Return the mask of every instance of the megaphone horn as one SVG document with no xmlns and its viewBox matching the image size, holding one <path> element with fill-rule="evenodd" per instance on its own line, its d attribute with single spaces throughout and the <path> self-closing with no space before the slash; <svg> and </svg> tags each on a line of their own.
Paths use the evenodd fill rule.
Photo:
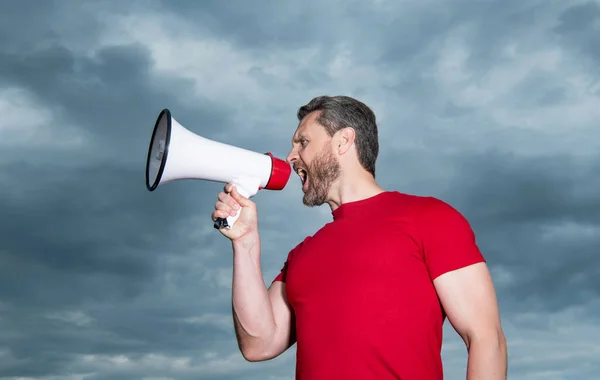
<svg viewBox="0 0 600 380">
<path fill-rule="evenodd" d="M 239 193 L 245 197 L 250 198 L 262 189 L 275 190 L 282 190 L 288 182 L 291 172 L 291 166 L 285 161 L 274 156 L 270 153 L 259 153 L 238 147 L 211 140 L 198 135 L 185 128 L 173 118 L 169 109 L 163 109 L 156 120 L 148 150 L 146 166 L 146 186 L 149 191 L 154 191 L 158 186 L 171 181 L 183 179 L 195 179 L 234 184 Z M 234 216 L 230 216 L 224 219 L 220 218 L 215 221 L 214 227 L 218 229 L 223 228 L 231 228 L 239 217 L 239 212 Z"/>
</svg>

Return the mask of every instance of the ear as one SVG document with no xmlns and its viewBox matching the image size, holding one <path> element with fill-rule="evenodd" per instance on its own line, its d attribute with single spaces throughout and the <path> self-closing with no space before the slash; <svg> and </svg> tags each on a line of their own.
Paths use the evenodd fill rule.
<svg viewBox="0 0 600 380">
<path fill-rule="evenodd" d="M 348 152 L 353 145 L 355 140 L 355 129 L 347 127 L 342 129 L 337 132 L 337 137 L 335 140 L 335 145 L 334 147 L 337 151 L 340 156 Z"/>
</svg>

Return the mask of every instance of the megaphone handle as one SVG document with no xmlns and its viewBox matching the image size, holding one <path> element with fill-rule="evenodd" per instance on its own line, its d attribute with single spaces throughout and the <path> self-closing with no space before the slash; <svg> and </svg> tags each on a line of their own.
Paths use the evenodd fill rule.
<svg viewBox="0 0 600 380">
<path fill-rule="evenodd" d="M 227 228 L 228 229 L 232 227 L 239 217 L 243 209 L 239 209 L 237 214 L 228 216 L 227 218 L 217 218 L 213 225 L 215 229 Z M 246 189 L 241 186 L 236 184 L 236 188 L 239 194 L 249 199 L 249 193 Z"/>
<path fill-rule="evenodd" d="M 219 218 L 215 221 L 214 226 L 215 229 L 227 228 L 228 229 L 232 227 L 239 217 L 241 213 L 241 208 L 235 216 L 229 216 L 226 218 Z"/>
</svg>

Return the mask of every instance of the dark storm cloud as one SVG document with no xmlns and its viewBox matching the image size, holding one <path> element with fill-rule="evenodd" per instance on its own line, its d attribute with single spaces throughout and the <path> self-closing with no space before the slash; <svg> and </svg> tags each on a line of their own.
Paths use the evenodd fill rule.
<svg viewBox="0 0 600 380">
<path fill-rule="evenodd" d="M 181 225 L 175 221 L 187 214 L 192 199 L 176 190 L 148 195 L 141 190 L 134 172 L 111 166 L 68 171 L 58 180 L 45 179 L 40 172 L 21 165 L 17 179 L 38 178 L 38 183 L 17 182 L 19 189 L 27 193 L 26 202 L 16 194 L 3 194 L 2 208 L 5 212 L 2 224 L 0 294 L 3 304 L 0 339 L 15 359 L 1 362 L 0 374 L 19 376 L 39 376 L 49 374 L 63 374 L 85 354 L 126 355 L 134 359 L 141 355 L 159 352 L 177 356 L 199 357 L 210 352 L 226 356 L 237 349 L 233 337 L 230 322 L 229 292 L 212 272 L 224 265 L 220 261 L 229 257 L 223 248 L 202 237 L 190 243 L 189 254 L 184 250 L 187 239 L 177 236 Z M 49 314 L 83 313 L 82 317 L 63 324 Z M 207 313 L 216 315 L 204 322 L 185 322 L 190 319 Z M 188 233 L 195 228 L 191 223 L 182 233 Z M 216 257 L 205 257 L 209 252 L 217 252 Z M 96 181 L 78 182 L 89 177 Z M 76 325 L 82 319 L 83 326 Z"/>
<path fill-rule="evenodd" d="M 150 194 L 144 187 L 143 171 L 151 129 L 159 110 L 167 105 L 184 117 L 219 127 L 227 120 L 227 115 L 215 104 L 197 102 L 193 107 L 182 105 L 176 98 L 189 93 L 190 83 L 173 78 L 152 78 L 149 74 L 150 59 L 144 46 L 109 47 L 98 52 L 93 58 L 81 56 L 53 36 L 50 18 L 54 14 L 52 6 L 46 16 L 17 9 L 4 13 L 3 19 L 13 18 L 6 28 L 30 21 L 29 38 L 21 34 L 0 53 L 0 82 L 2 86 L 26 89 L 41 107 L 53 111 L 53 129 L 57 136 L 68 134 L 67 126 L 84 131 L 84 145 L 63 151 L 59 148 L 7 147 L 8 157 L 1 165 L 3 176 L 9 179 L 1 191 L 2 221 L 0 287 L 3 311 L 1 340 L 13 359 L 1 362 L 0 373 L 4 376 L 39 376 L 65 373 L 81 354 L 92 353 L 137 355 L 152 352 L 167 352 L 194 356 L 203 352 L 199 345 L 217 352 L 220 345 L 232 351 L 231 331 L 215 329 L 213 324 L 189 324 L 181 321 L 206 312 L 224 313 L 229 311 L 227 302 L 214 303 L 211 299 L 211 281 L 182 276 L 191 285 L 205 284 L 181 299 L 174 294 L 163 294 L 165 257 L 178 253 L 182 243 L 171 239 L 178 230 L 177 220 L 194 212 L 188 205 L 195 200 L 175 184 L 169 189 Z M 92 323 L 81 327 L 47 318 L 49 314 L 60 314 L 73 311 L 81 312 Z M 201 240 L 193 243 L 205 249 L 211 245 Z M 205 224 L 209 223 L 209 212 L 205 207 Z M 37 40 L 41 36 L 51 36 L 44 41 Z M 144 294 L 154 295 L 142 302 Z"/>
<path fill-rule="evenodd" d="M 126 288 L 134 284 L 136 276 L 151 275 L 152 249 L 161 251 L 161 233 L 168 233 L 170 221 L 182 216 L 184 197 L 178 191 L 147 194 L 143 184 L 143 168 L 152 125 L 160 108 L 166 104 L 181 108 L 181 113 L 192 112 L 195 118 L 208 121 L 213 125 L 227 118 L 216 118 L 213 113 L 216 108 L 198 104 L 193 111 L 179 105 L 170 91 L 185 93 L 185 83 L 169 80 L 170 86 L 155 86 L 161 79 L 152 80 L 148 75 L 149 57 L 141 46 L 106 48 L 93 59 L 79 56 L 57 42 L 50 47 L 2 54 L 0 79 L 4 85 L 28 89 L 40 105 L 55 111 L 56 123 L 52 128 L 59 131 L 62 125 L 74 125 L 89 132 L 86 143 L 75 162 L 61 163 L 67 155 L 58 151 L 12 152 L 16 161 L 5 163 L 3 169 L 11 179 L 12 190 L 2 199 L 10 219 L 4 219 L 3 247 L 21 260 L 41 263 L 43 268 L 83 276 L 89 270 L 127 277 L 130 284 L 121 284 Z M 115 292 L 104 289 L 108 297 Z"/>
<path fill-rule="evenodd" d="M 600 297 L 598 276 L 600 243 L 600 169 L 598 158 L 590 157 L 577 158 L 565 155 L 550 155 L 532 158 L 518 157 L 512 155 L 486 152 L 485 156 L 471 155 L 458 158 L 455 162 L 458 174 L 439 195 L 461 210 L 470 221 L 475 231 L 480 245 L 491 266 L 499 265 L 509 269 L 514 274 L 514 282 L 501 292 L 504 302 L 518 302 L 517 309 L 553 311 L 575 305 L 585 304 L 592 297 Z"/>
<path fill-rule="evenodd" d="M 487 152 L 485 161 L 472 156 L 462 158 L 457 163 L 463 176 L 456 179 L 467 196 L 464 202 L 473 208 L 468 211 L 478 224 L 491 223 L 495 227 L 507 225 L 527 225 L 540 226 L 563 222 L 572 222 L 600 224 L 600 168 L 595 157 L 584 157 L 580 158 L 564 155 L 551 155 L 528 158 Z"/>
<path fill-rule="evenodd" d="M 475 232 L 478 243 L 490 266 L 511 273 L 507 284 L 498 277 L 499 295 L 505 314 L 539 311 L 546 313 L 586 304 L 600 295 L 598 277 L 600 242 L 600 161 L 598 156 L 574 156 L 566 154 L 548 154 L 529 157 L 517 154 L 489 150 L 479 154 L 462 152 L 446 155 L 432 151 L 422 152 L 386 153 L 380 162 L 382 182 L 386 187 L 394 187 L 410 193 L 436 196 L 448 202 L 466 216 Z M 514 139 L 524 138 L 528 135 L 515 133 Z"/>
<path fill-rule="evenodd" d="M 566 48 L 584 57 L 589 57 L 597 65 L 600 61 L 600 38 L 597 28 L 597 24 L 600 19 L 600 6 L 597 2 L 589 1 L 574 5 L 565 10 L 559 17 L 559 21 L 554 30 L 561 38 Z"/>
<path fill-rule="evenodd" d="M 185 106 L 177 100 L 191 95 L 190 82 L 175 78 L 152 77 L 149 73 L 150 57 L 142 45 L 103 48 L 92 58 L 80 56 L 56 40 L 38 49 L 1 53 L 1 85 L 27 89 L 39 105 L 53 111 L 55 131 L 59 137 L 62 126 L 75 126 L 84 133 L 84 146 L 65 151 L 30 147 L 8 148 L 11 160 L 2 164 L 3 175 L 11 180 L 2 192 L 2 225 L 0 293 L 4 307 L 1 340 L 9 349 L 11 360 L 2 361 L 0 374 L 10 376 L 37 376 L 65 374 L 84 354 L 127 355 L 134 360 L 142 355 L 158 352 L 176 356 L 199 357 L 205 354 L 224 356 L 237 352 L 231 324 L 223 326 L 223 320 L 230 322 L 230 293 L 219 275 L 230 275 L 230 249 L 216 231 L 192 241 L 180 235 L 211 227 L 210 211 L 220 184 L 172 184 L 151 194 L 143 187 L 143 171 L 151 129 L 159 110 L 167 105 L 180 120 L 192 121 L 190 129 L 210 137 L 228 122 L 227 108 L 208 100 Z M 47 316 L 69 314 L 74 310 L 90 321 L 79 327 Z M 100 366 L 102 377 L 127 376 L 133 378 L 141 374 L 140 368 L 125 372 Z M 231 378 L 233 369 L 222 368 L 198 370 L 211 378 Z M 216 316 L 205 322 L 184 322 L 189 319 L 209 313 Z M 202 131 L 202 125 L 210 125 L 215 129 Z M 198 217 L 186 225 L 187 217 Z M 236 354 L 238 364 L 244 361 Z M 196 210 L 190 204 L 200 204 Z"/>
<path fill-rule="evenodd" d="M 0 2 L 0 41 L 2 44 L 2 51 L 18 51 L 22 49 L 29 49 L 33 47 L 43 45 L 50 41 L 55 41 L 60 37 L 53 29 L 48 27 L 51 24 L 54 17 L 58 16 L 56 10 L 56 2 L 51 0 L 47 1 L 23 0 L 18 2 Z M 88 34 L 96 29 L 92 27 L 88 27 L 80 33 Z M 62 20 L 68 22 L 68 19 L 61 18 Z"/>
<path fill-rule="evenodd" d="M 233 43 L 243 50 L 260 50 L 279 48 L 292 49 L 314 44 L 323 45 L 334 45 L 345 32 L 352 32 L 352 18 L 347 18 L 344 23 L 345 16 L 354 16 L 362 13 L 362 18 L 368 21 L 372 21 L 373 12 L 369 3 L 356 1 L 335 2 L 335 5 L 327 5 L 314 0 L 301 2 L 281 2 L 272 0 L 262 1 L 260 6 L 248 7 L 246 2 L 239 0 L 224 2 L 216 0 L 203 1 L 203 7 L 197 7 L 195 2 L 188 1 L 175 4 L 162 3 L 165 8 L 193 22 L 199 30 L 206 31 L 220 38 Z"/>
<path fill-rule="evenodd" d="M 148 195 L 138 179 L 137 170 L 108 165 L 82 167 L 76 170 L 57 169 L 62 173 L 47 173 L 47 168 L 35 168 L 20 164 L 18 168 L 3 168 L 11 173 L 20 192 L 2 192 L 2 240 L 0 247 L 2 266 L 0 270 L 0 294 L 4 306 L 0 339 L 17 359 L 14 363 L 4 360 L 0 366 L 0 373 L 24 376 L 65 373 L 69 358 L 88 353 L 141 353 L 165 350 L 175 352 L 191 348 L 199 341 L 216 342 L 222 333 L 210 326 L 185 324 L 180 320 L 206 311 L 225 312 L 203 300 L 211 290 L 199 288 L 186 301 L 161 292 L 165 256 L 177 251 L 172 238 L 176 219 L 186 214 L 185 196 L 177 192 Z M 71 324 L 61 324 L 47 318 L 48 313 L 64 313 L 72 310 L 82 312 L 96 322 L 83 328 L 76 328 Z M 152 297 L 143 302 L 139 300 L 148 292 Z"/>
<path fill-rule="evenodd" d="M 99 51 L 94 58 L 79 57 L 65 47 L 58 45 L 35 51 L 0 55 L 1 80 L 5 85 L 16 86 L 29 90 L 40 104 L 56 111 L 60 121 L 66 124 L 75 124 L 90 134 L 96 148 L 114 160 L 140 163 L 144 159 L 152 127 L 160 110 L 167 106 L 179 115 L 193 119 L 200 125 L 211 125 L 217 128 L 222 127 L 228 118 L 223 108 L 206 100 L 205 104 L 198 102 L 192 107 L 184 106 L 177 101 L 177 96 L 186 96 L 190 91 L 190 83 L 172 78 L 149 78 L 150 59 L 146 48 L 138 45 L 130 46 L 108 47 Z M 61 129 L 58 122 L 55 128 Z"/>
<path fill-rule="evenodd" d="M 517 44 L 531 50 L 553 43 L 547 37 L 548 25 L 551 14 L 565 3 L 554 1 L 522 1 L 518 0 L 498 1 L 461 1 L 439 2 L 432 6 L 419 7 L 413 12 L 402 12 L 402 5 L 397 4 L 394 21 L 366 27 L 356 32 L 361 42 L 374 46 L 377 67 L 397 74 L 400 79 L 391 83 L 389 89 L 404 96 L 407 103 L 415 102 L 426 109 L 435 109 L 436 114 L 449 117 L 462 116 L 479 110 L 475 107 L 456 105 L 452 94 L 440 93 L 439 84 L 429 71 L 439 59 L 439 55 L 448 39 L 452 39 L 469 49 L 463 64 L 475 84 L 475 79 L 484 80 L 491 70 L 509 61 L 504 50 L 508 44 Z M 545 92 L 553 91 L 550 97 L 561 91 L 560 84 L 541 93 L 539 85 L 549 87 L 557 82 L 557 77 L 550 83 L 536 82 L 534 86 L 523 84 L 523 90 L 534 93 L 534 99 L 545 98 Z M 516 106 L 523 106 L 522 102 L 532 101 L 528 96 L 512 97 Z M 431 101 L 441 99 L 441 106 Z M 377 18 L 364 21 L 376 23 Z M 413 122 L 424 123 L 425 118 Z M 407 71 L 416 75 L 404 75 Z M 356 54 L 360 56 L 360 48 Z"/>
<path fill-rule="evenodd" d="M 7 286 L 0 287 L 3 298 L 18 307 L 34 306 L 47 307 L 57 303 L 75 305 L 83 298 L 106 300 L 120 297 L 121 290 L 127 294 L 127 289 L 139 291 L 146 277 L 152 275 L 155 249 L 166 249 L 159 236 L 166 228 L 161 224 L 172 219 L 183 209 L 182 204 L 156 202 L 153 209 L 147 207 L 147 196 L 140 192 L 140 185 L 131 179 L 137 177 L 134 171 L 109 165 L 83 167 L 79 169 L 58 168 L 60 174 L 43 168 L 20 164 L 2 168 L 11 175 L 18 192 L 3 192 L 2 205 L 4 216 L 2 223 L 3 237 L 1 245 L 6 261 L 2 268 L 2 280 Z M 37 281 L 22 281 L 26 267 Z M 83 290 L 81 282 L 88 283 L 89 288 Z M 155 237 L 147 240 L 143 234 Z"/>
</svg>

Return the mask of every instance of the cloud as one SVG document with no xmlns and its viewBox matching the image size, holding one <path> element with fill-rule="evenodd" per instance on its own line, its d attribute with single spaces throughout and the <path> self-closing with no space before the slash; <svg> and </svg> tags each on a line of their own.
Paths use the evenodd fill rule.
<svg viewBox="0 0 600 380">
<path fill-rule="evenodd" d="M 292 379 L 294 374 L 295 349 L 268 363 L 246 363 L 239 354 L 231 321 L 231 246 L 213 228 L 209 217 L 221 184 L 191 181 L 170 183 L 150 194 L 144 187 L 144 166 L 151 130 L 159 111 L 167 106 L 185 127 L 205 137 L 285 157 L 296 122 L 295 109 L 318 94 L 356 95 L 374 108 L 380 124 L 381 153 L 377 178 L 384 187 L 439 197 L 456 206 L 470 221 L 494 276 L 509 344 L 511 379 L 591 379 L 598 371 L 598 279 L 599 221 L 598 142 L 599 83 L 597 41 L 599 2 L 495 1 L 377 1 L 287 3 L 266 1 L 249 8 L 244 2 L 132 2 L 7 2 L 0 5 L 0 146 L 4 153 L 0 168 L 0 207 L 2 211 L 0 243 L 0 373 L 8 378 L 137 379 Z M 281 268 L 288 250 L 331 218 L 328 208 L 304 209 L 296 177 L 284 191 L 257 194 L 263 247 L 261 262 L 267 284 Z M 447 378 L 464 377 L 467 356 L 461 339 L 446 325 L 444 361 Z"/>
</svg>

